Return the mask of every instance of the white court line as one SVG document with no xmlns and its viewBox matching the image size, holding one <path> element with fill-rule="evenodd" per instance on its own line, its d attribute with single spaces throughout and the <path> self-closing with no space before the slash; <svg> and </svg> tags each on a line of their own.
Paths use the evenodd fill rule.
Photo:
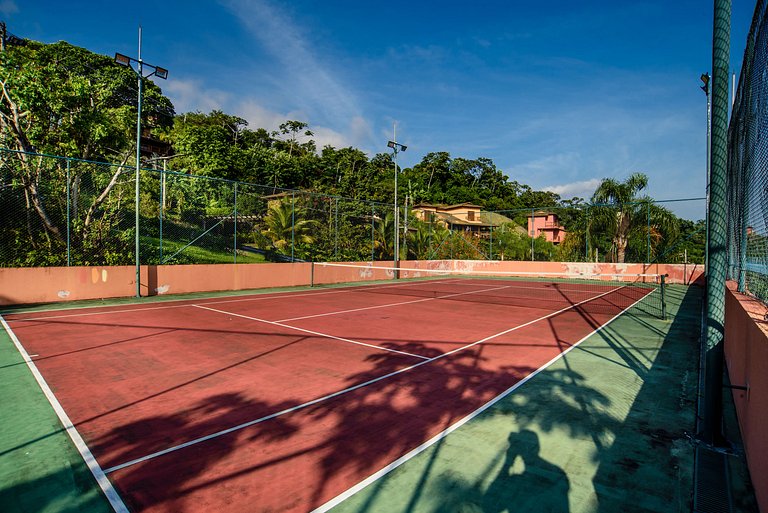
<svg viewBox="0 0 768 513">
<path fill-rule="evenodd" d="M 106 474 L 140 463 L 222 436 L 226 435 L 280 416 L 304 409 L 308 407 L 337 397 L 359 389 L 441 359 L 467 349 L 554 316 L 576 307 L 586 302 L 597 299 L 620 288 L 612 290 L 546 315 L 463 346 L 442 354 L 364 382 L 289 408 L 198 438 L 116 465 L 105 470 Z"/>
<path fill-rule="evenodd" d="M 293 330 L 313 335 L 337 340 L 358 345 L 376 349 L 378 350 L 391 352 L 413 357 L 427 360 L 429 358 L 424 356 L 366 343 L 315 331 L 284 324 L 278 321 L 271 321 L 254 317 L 216 309 L 201 305 L 191 305 L 197 308 L 203 309 L 218 313 L 237 317 L 254 321 L 282 327 Z"/>
<path fill-rule="evenodd" d="M 416 456 L 475 418 L 501 400 L 509 395 L 544 370 L 559 360 L 586 340 L 602 330 L 616 319 L 652 293 L 651 291 L 593 331 L 518 382 L 465 417 L 453 424 L 430 439 L 394 461 L 370 476 L 319 507 L 311 511 L 311 513 L 323 513 L 331 509 Z"/>
<path fill-rule="evenodd" d="M 275 322 L 286 322 L 321 317 L 336 315 L 382 308 L 392 307 L 423 302 L 481 293 L 495 291 L 511 287 L 507 285 L 503 286 L 460 293 L 453 293 L 441 296 L 391 303 L 382 305 L 377 305 L 352 309 L 324 313 L 291 318 L 281 319 Z"/>
<path fill-rule="evenodd" d="M 0 316 L 0 322 L 18 350 L 57 416 L 62 426 L 74 444 L 105 496 L 116 513 L 128 513 L 128 509 L 112 484 L 75 427 L 27 352 L 15 334 L 2 316 Z"/>
</svg>

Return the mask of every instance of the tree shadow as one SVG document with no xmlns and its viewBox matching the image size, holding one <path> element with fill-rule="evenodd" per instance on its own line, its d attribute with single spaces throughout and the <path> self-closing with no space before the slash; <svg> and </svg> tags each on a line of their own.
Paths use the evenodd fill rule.
<svg viewBox="0 0 768 513">
<path fill-rule="evenodd" d="M 530 366 L 503 364 L 487 354 L 492 348 L 483 344 L 452 353 L 440 351 L 426 341 L 412 340 L 388 347 L 436 359 L 404 373 L 403 356 L 389 352 L 372 353 L 366 360 L 366 368 L 346 377 L 347 392 L 179 450 L 180 458 L 145 460 L 113 473 L 131 508 L 139 510 L 157 506 L 174 511 L 192 510 L 193 494 L 214 485 L 228 487 L 235 479 L 271 467 L 273 476 L 297 468 L 284 465 L 312 455 L 303 480 L 306 485 L 295 497 L 277 497 L 285 503 L 258 503 L 255 510 L 279 509 L 291 501 L 297 510 L 317 508 L 346 489 L 350 483 L 364 480 L 506 392 L 536 369 Z M 507 420 L 508 446 L 492 459 L 479 474 L 468 479 L 461 472 L 447 473 L 439 460 L 450 445 L 442 437 L 432 446 L 426 464 L 408 491 L 400 494 L 399 503 L 383 510 L 377 496 L 384 491 L 382 479 L 372 486 L 354 511 L 504 511 L 514 504 L 529 504 L 536 497 L 552 511 L 569 511 L 567 493 L 573 484 L 552 459 L 542 456 L 540 433 L 562 432 L 572 439 L 590 438 L 595 448 L 593 459 L 602 465 L 613 446 L 608 442 L 626 429 L 625 422 L 611 415 L 612 397 L 589 385 L 587 377 L 564 357 L 564 365 L 540 371 L 533 386 L 523 386 L 482 414 Z M 234 393 L 210 397 L 174 414 L 154 415 L 120 425 L 93 441 L 94 454 L 109 454 L 109 461 L 120 462 L 133 458 L 138 453 L 162 449 L 235 426 L 269 412 L 279 412 L 301 405 L 306 399 L 287 398 L 281 402 L 268 402 Z M 268 444 L 295 440 L 296 444 L 278 456 L 266 455 L 236 469 L 213 470 L 249 442 Z M 628 338 L 612 334 L 607 340 L 625 366 L 637 371 L 646 367 L 632 355 L 636 350 Z M 562 352 L 573 344 L 553 319 L 548 324 Z M 588 309 L 576 312 L 588 323 L 601 324 Z M 268 496 L 271 483 L 253 483 Z M 449 502 L 434 500 L 435 491 L 453 499 Z M 525 352 L 527 343 L 514 344 Z M 462 341 L 440 341 L 461 346 Z"/>
<path fill-rule="evenodd" d="M 268 444 L 278 440 L 289 438 L 297 433 L 298 427 L 284 416 L 269 421 L 246 427 L 232 435 L 213 438 L 206 443 L 179 449 L 187 452 L 181 460 L 183 465 L 177 460 L 163 460 L 163 456 L 154 459 L 138 462 L 125 468 L 112 471 L 120 477 L 114 481 L 131 511 L 139 511 L 160 505 L 168 511 L 194 511 L 199 507 L 194 500 L 187 500 L 187 494 L 197 488 L 193 485 L 200 479 L 207 480 L 206 472 L 218 462 L 224 459 L 244 443 L 253 442 Z M 268 404 L 246 398 L 241 394 L 227 393 L 208 398 L 183 411 L 173 414 L 152 416 L 118 426 L 91 444 L 94 453 L 110 454 L 110 460 L 123 461 L 135 455 L 135 448 L 140 447 L 142 451 L 167 449 L 193 439 L 203 433 L 210 434 L 221 430 L 221 426 L 235 426 L 242 422 L 244 412 L 290 408 L 293 403 L 277 404 Z M 152 444 L 147 446 L 145 439 L 152 437 Z M 164 433 L 166 437 L 158 437 L 157 433 Z"/>
</svg>

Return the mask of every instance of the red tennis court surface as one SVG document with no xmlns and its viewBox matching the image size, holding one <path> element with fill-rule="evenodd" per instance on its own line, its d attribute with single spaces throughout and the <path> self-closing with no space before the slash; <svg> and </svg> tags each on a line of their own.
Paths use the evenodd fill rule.
<svg viewBox="0 0 768 513">
<path fill-rule="evenodd" d="M 281 511 L 308 511 L 329 506 L 330 501 L 488 403 L 651 292 L 648 288 L 591 285 L 587 292 L 581 287 L 535 282 L 446 279 L 359 287 L 50 312 L 6 316 L 6 320 L 130 511 Z M 558 297 L 558 301 L 545 300 L 545 293 Z"/>
</svg>

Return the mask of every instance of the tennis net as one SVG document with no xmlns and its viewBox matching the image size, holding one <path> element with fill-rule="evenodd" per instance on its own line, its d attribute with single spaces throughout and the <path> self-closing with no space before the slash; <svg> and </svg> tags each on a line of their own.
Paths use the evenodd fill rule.
<svg viewBox="0 0 768 513">
<path fill-rule="evenodd" d="M 312 267 L 311 286 L 366 286 L 365 292 L 398 296 L 420 297 L 552 310 L 573 309 L 587 313 L 621 313 L 630 309 L 635 313 L 666 319 L 666 276 L 662 274 L 592 274 L 588 273 L 499 271 L 485 268 L 452 269 L 437 267 L 396 267 L 377 264 L 372 265 L 329 263 L 314 263 Z"/>
</svg>

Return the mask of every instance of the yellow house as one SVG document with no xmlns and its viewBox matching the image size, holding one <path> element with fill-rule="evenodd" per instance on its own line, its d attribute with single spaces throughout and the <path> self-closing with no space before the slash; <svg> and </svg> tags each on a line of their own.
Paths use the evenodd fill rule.
<svg viewBox="0 0 768 513">
<path fill-rule="evenodd" d="M 465 231 L 482 238 L 489 237 L 492 229 L 506 223 L 515 223 L 510 219 L 500 214 L 481 211 L 481 206 L 470 203 L 463 203 L 452 205 L 437 205 L 422 203 L 412 207 L 413 216 L 422 221 L 430 223 L 438 223 L 453 231 Z"/>
</svg>

